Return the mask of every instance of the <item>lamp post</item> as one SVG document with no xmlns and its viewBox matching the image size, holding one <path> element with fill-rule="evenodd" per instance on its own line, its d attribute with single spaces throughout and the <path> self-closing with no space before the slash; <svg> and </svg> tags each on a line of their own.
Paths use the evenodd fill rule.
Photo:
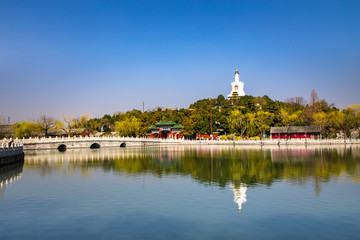
<svg viewBox="0 0 360 240">
<path fill-rule="evenodd" d="M 213 133 L 212 128 L 212 107 L 211 96 L 210 98 L 210 136 L 212 139 L 212 131 Z"/>
</svg>

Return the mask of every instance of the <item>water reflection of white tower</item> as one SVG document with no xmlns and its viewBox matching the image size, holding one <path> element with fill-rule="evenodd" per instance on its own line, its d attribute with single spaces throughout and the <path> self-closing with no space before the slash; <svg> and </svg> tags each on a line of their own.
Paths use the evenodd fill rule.
<svg viewBox="0 0 360 240">
<path fill-rule="evenodd" d="M 247 186 L 246 184 L 241 183 L 239 187 L 237 187 L 233 184 L 231 183 L 229 187 L 230 187 L 230 190 L 232 190 L 234 195 L 234 202 L 238 204 L 238 210 L 240 215 L 242 211 L 242 204 L 246 202 L 247 202 L 246 196 Z"/>
</svg>

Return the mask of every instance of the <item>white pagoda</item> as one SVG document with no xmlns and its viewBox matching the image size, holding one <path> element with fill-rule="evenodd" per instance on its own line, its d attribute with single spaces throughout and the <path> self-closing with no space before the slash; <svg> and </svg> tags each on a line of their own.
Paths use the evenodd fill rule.
<svg viewBox="0 0 360 240">
<path fill-rule="evenodd" d="M 232 89 L 228 97 L 229 98 L 236 96 L 245 96 L 244 87 L 244 83 L 239 81 L 239 73 L 237 69 L 235 72 L 235 78 L 234 82 L 231 83 L 231 87 Z"/>
</svg>

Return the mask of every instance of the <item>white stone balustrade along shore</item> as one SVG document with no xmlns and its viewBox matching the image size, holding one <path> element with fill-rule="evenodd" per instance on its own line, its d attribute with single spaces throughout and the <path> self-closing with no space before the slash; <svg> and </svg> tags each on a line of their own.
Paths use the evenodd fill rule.
<svg viewBox="0 0 360 240">
<path fill-rule="evenodd" d="M 322 140 L 313 140 L 309 139 L 297 140 L 280 140 L 276 139 L 270 140 L 196 140 L 174 139 L 159 139 L 139 137 L 123 137 L 105 136 L 103 137 L 65 137 L 43 138 L 14 139 L 13 146 L 18 147 L 23 146 L 24 150 L 30 149 L 34 150 L 39 149 L 58 149 L 62 146 L 64 149 L 79 148 L 91 148 L 122 147 L 152 145 L 164 144 L 193 145 L 250 145 L 254 146 L 275 145 L 281 146 L 294 145 L 327 145 L 350 144 L 360 144 L 360 139 L 344 139 Z M 0 142 L 1 149 L 6 149 L 10 139 L 5 139 Z"/>
<path fill-rule="evenodd" d="M 18 143 L 14 145 L 16 146 L 11 146 L 9 147 L 7 143 L 1 143 L 0 146 L 0 157 L 14 155 L 18 154 L 23 152 L 23 145 L 22 143 Z"/>
<path fill-rule="evenodd" d="M 19 141 L 18 142 L 12 141 L 5 141 L 3 140 L 0 144 L 0 166 L 17 162 L 25 161 L 24 160 L 23 144 Z"/>
</svg>

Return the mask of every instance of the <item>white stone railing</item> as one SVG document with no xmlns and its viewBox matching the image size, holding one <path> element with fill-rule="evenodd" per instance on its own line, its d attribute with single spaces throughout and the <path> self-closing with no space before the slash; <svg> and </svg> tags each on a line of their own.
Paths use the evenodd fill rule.
<svg viewBox="0 0 360 240">
<path fill-rule="evenodd" d="M 139 142 L 150 142 L 171 143 L 196 144 L 206 143 L 211 144 L 251 144 L 255 145 L 260 144 L 267 144 L 271 145 L 278 144 L 330 144 L 360 144 L 360 139 L 337 139 L 325 140 L 303 139 L 296 139 L 298 140 L 290 139 L 277 139 L 255 140 L 190 140 L 169 138 L 167 139 L 150 138 L 140 137 L 117 137 L 111 136 L 89 137 L 83 137 L 60 137 L 38 138 L 18 139 L 14 139 L 12 145 L 14 147 L 21 147 L 25 144 L 47 143 L 64 142 L 71 142 L 100 141 Z M 10 139 L 4 139 L 0 141 L 0 151 L 2 149 L 9 148 Z"/>
<path fill-rule="evenodd" d="M 11 143 L 11 145 L 9 145 L 9 141 L 0 141 L 0 152 L 3 151 L 13 151 L 23 147 L 23 142 L 19 141 Z"/>
<path fill-rule="evenodd" d="M 0 158 L 3 157 L 15 155 L 20 154 L 23 152 L 23 146 L 19 144 L 15 145 L 17 146 L 9 146 L 11 147 L 0 145 Z"/>
</svg>

